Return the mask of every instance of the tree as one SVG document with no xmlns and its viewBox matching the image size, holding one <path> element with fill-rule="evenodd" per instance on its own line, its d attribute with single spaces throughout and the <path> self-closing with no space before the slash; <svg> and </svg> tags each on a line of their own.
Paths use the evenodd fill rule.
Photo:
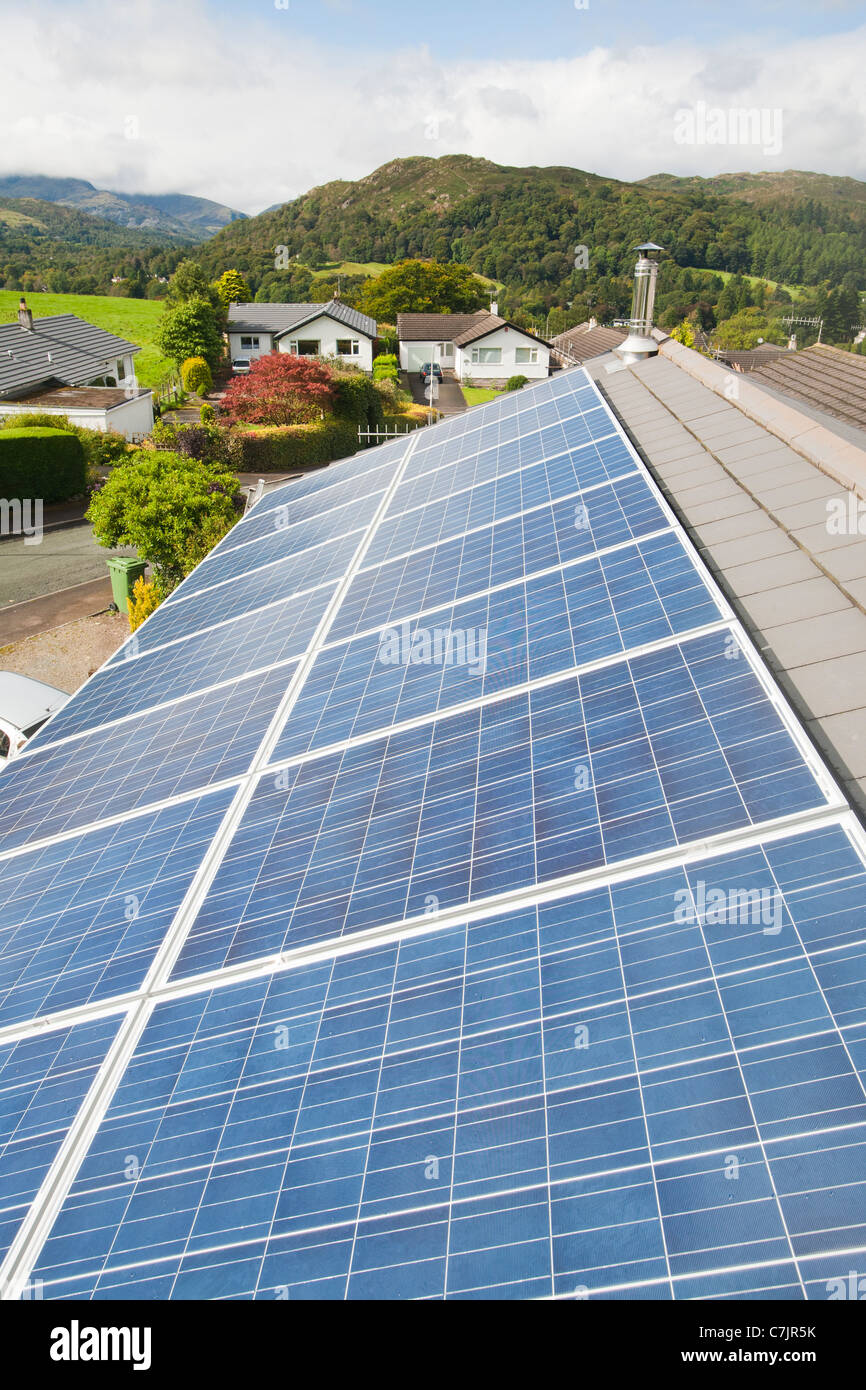
<svg viewBox="0 0 866 1390">
<path fill-rule="evenodd" d="M 213 286 L 224 310 L 227 312 L 231 303 L 247 303 L 252 301 L 252 292 L 247 281 L 240 271 L 233 269 L 229 269 L 222 274 Z"/>
<path fill-rule="evenodd" d="M 399 262 L 365 283 L 360 296 L 359 306 L 363 312 L 375 318 L 393 322 L 397 314 L 403 312 L 453 313 L 470 313 L 489 303 L 489 290 L 468 266 L 457 263 L 441 264 L 437 262 L 407 259 Z"/>
<path fill-rule="evenodd" d="M 107 481 L 94 492 L 87 515 L 99 543 L 110 548 L 129 545 L 154 568 L 161 594 L 167 594 L 195 567 L 234 524 L 244 507 L 236 476 L 224 467 L 169 452 L 141 450 L 112 471 Z"/>
<path fill-rule="evenodd" d="M 323 410 L 333 406 L 336 396 L 334 381 L 329 369 L 315 359 L 277 352 L 252 360 L 248 375 L 234 378 L 228 385 L 221 403 L 221 410 L 233 421 L 266 425 L 286 425 L 310 422 L 318 418 Z"/>
<path fill-rule="evenodd" d="M 212 303 L 216 293 L 209 284 L 205 273 L 199 264 L 191 259 L 185 259 L 180 262 L 169 282 L 168 297 L 173 305 L 194 299 L 202 298 Z"/>
<path fill-rule="evenodd" d="M 156 341 L 163 353 L 179 364 L 191 357 L 202 357 L 213 371 L 223 356 L 224 346 L 214 309 L 207 299 L 194 297 L 173 307 L 165 307 L 157 329 Z"/>
</svg>

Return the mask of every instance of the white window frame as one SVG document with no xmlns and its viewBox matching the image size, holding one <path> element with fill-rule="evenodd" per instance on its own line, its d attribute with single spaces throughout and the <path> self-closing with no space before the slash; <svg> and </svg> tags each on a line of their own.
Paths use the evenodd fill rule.
<svg viewBox="0 0 866 1390">
<path fill-rule="evenodd" d="M 259 336 L 255 335 L 241 335 L 240 342 L 241 352 L 248 351 L 246 352 L 259 350 L 260 342 Z"/>
<path fill-rule="evenodd" d="M 436 351 L 438 359 L 454 357 L 454 346 L 453 342 L 441 342 L 436 345 Z"/>
<path fill-rule="evenodd" d="M 498 365 L 502 365 L 502 348 L 482 348 L 476 347 L 472 349 L 472 363 L 477 364 Z"/>
<path fill-rule="evenodd" d="M 336 340 L 336 354 L 340 356 L 360 356 L 360 342 L 358 339 L 342 338 Z M 344 344 L 348 343 L 350 349 L 347 353 L 340 348 L 340 343 Z"/>
<path fill-rule="evenodd" d="M 539 353 L 538 348 L 528 347 L 517 347 L 515 350 L 515 363 L 518 365 L 537 365 L 539 360 Z"/>
</svg>

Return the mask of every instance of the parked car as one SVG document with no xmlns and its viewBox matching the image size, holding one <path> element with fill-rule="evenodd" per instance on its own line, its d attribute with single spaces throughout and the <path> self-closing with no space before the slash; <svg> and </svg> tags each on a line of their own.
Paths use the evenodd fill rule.
<svg viewBox="0 0 866 1390">
<path fill-rule="evenodd" d="M 236 374 L 248 374 L 250 370 L 250 358 L 239 358 L 232 361 L 232 371 Z"/>
<path fill-rule="evenodd" d="M 51 715 L 63 707 L 69 698 L 68 694 L 42 682 L 12 672 L 0 671 L 0 770 L 15 758 Z"/>
<path fill-rule="evenodd" d="M 436 377 L 437 381 L 442 382 L 442 371 L 439 363 L 426 363 L 422 365 L 419 375 L 424 385 L 428 384 L 428 379 L 431 373 Z"/>
</svg>

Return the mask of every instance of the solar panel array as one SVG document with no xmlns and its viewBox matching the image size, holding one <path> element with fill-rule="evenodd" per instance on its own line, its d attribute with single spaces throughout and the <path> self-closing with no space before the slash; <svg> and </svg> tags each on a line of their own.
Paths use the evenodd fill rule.
<svg viewBox="0 0 866 1390">
<path fill-rule="evenodd" d="M 866 1250 L 866 874 L 862 831 L 593 383 L 578 369 L 271 491 L 2 774 L 0 804 L 0 1293 L 51 1298 L 822 1298 Z"/>
</svg>

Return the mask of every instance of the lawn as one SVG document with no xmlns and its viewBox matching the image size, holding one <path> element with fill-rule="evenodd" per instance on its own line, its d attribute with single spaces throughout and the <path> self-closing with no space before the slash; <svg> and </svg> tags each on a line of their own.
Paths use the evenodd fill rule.
<svg viewBox="0 0 866 1390">
<path fill-rule="evenodd" d="M 487 403 L 497 398 L 499 394 L 503 394 L 501 390 L 463 386 L 461 390 L 467 406 L 472 406 Z"/>
<path fill-rule="evenodd" d="M 154 340 L 157 326 L 163 307 L 162 302 L 109 296 L 94 296 L 71 294 L 29 293 L 25 297 L 36 318 L 52 315 L 73 314 L 105 330 L 141 346 L 142 350 L 135 358 L 137 378 L 145 386 L 155 385 L 168 374 L 174 365 L 163 357 Z M 0 290 L 0 323 L 12 321 L 16 316 L 20 295 L 18 291 Z"/>
<path fill-rule="evenodd" d="M 312 272 L 314 278 L 323 278 L 332 279 L 335 275 L 356 276 L 369 276 L 376 277 L 389 267 L 384 263 L 373 262 L 363 263 L 345 261 L 338 263 L 330 263 L 324 267 Z"/>
</svg>

